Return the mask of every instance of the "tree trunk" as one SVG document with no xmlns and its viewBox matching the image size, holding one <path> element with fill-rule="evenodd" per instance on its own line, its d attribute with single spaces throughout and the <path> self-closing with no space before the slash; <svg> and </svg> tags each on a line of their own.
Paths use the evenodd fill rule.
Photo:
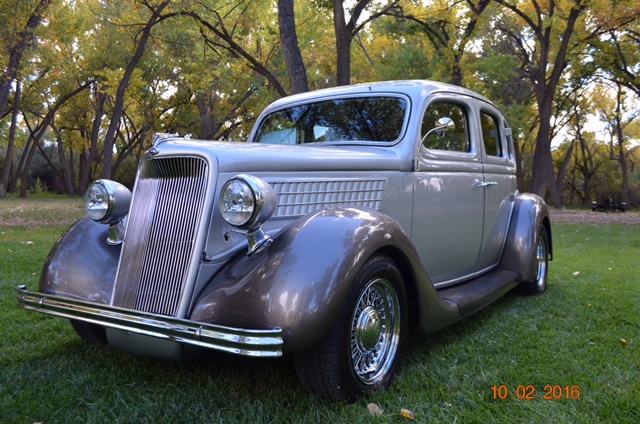
<svg viewBox="0 0 640 424">
<path fill-rule="evenodd" d="M 549 184 L 552 180 L 550 177 L 554 174 L 551 153 L 549 136 L 551 131 L 551 126 L 550 121 L 552 113 L 552 105 L 551 101 L 545 102 L 545 89 L 538 89 L 537 97 L 538 99 L 538 112 L 540 121 L 533 158 L 532 167 L 532 173 L 529 191 L 542 197 L 545 198 Z"/>
<path fill-rule="evenodd" d="M 98 155 L 98 144 L 99 134 L 101 127 L 104 107 L 107 97 L 106 93 L 96 92 L 97 100 L 95 114 L 95 118 L 93 122 L 92 129 L 90 136 L 90 146 L 88 154 L 84 154 L 81 156 L 81 160 L 85 159 L 81 171 L 79 185 L 79 193 L 84 193 L 88 187 L 91 181 L 93 163 Z"/>
<path fill-rule="evenodd" d="M 629 192 L 628 173 L 625 150 L 624 147 L 624 137 L 619 115 L 616 118 L 616 128 L 617 148 L 618 152 L 617 159 L 620 165 L 622 177 L 621 188 L 621 201 L 629 205 Z"/>
<path fill-rule="evenodd" d="M 216 96 L 215 94 L 201 93 L 196 93 L 195 100 L 197 110 L 200 118 L 201 130 L 200 138 L 203 140 L 214 140 L 220 126 L 217 121 L 214 113 L 215 103 L 215 99 L 212 99 L 212 96 Z"/>
<path fill-rule="evenodd" d="M 161 22 L 160 15 L 164 9 L 170 2 L 170 0 L 164 0 L 153 12 L 151 17 L 140 34 L 140 38 L 135 52 L 128 64 L 122 79 L 119 84 L 116 94 L 114 107 L 108 129 L 104 139 L 103 178 L 108 179 L 112 177 L 113 150 L 115 143 L 117 132 L 124 107 L 124 96 L 134 71 L 142 58 L 147 43 L 151 35 L 151 32 L 156 23 Z"/>
<path fill-rule="evenodd" d="M 564 159 L 555 181 L 556 193 L 562 194 L 562 188 L 564 181 L 565 176 L 570 163 L 574 148 L 575 144 L 573 141 L 567 151 Z M 559 206 L 553 205 L 558 208 L 562 208 L 562 203 L 560 198 Z"/>
<path fill-rule="evenodd" d="M 60 164 L 62 168 L 61 176 L 62 176 L 65 189 L 70 196 L 75 196 L 75 189 L 74 182 L 72 176 L 70 164 L 67 159 L 64 147 L 61 136 L 59 131 L 56 131 L 57 137 L 57 147 Z"/>
<path fill-rule="evenodd" d="M 516 163 L 516 175 L 517 187 L 520 192 L 525 192 L 524 176 L 524 172 L 522 168 L 522 158 L 520 146 L 518 142 L 514 138 L 513 142 L 514 148 L 514 152 Z"/>
<path fill-rule="evenodd" d="M 624 137 L 622 125 L 622 115 L 623 91 L 622 85 L 618 83 L 617 92 L 617 99 L 615 125 L 615 129 L 617 141 L 618 155 L 618 161 L 620 165 L 622 177 L 621 194 L 621 201 L 629 205 L 629 191 L 628 174 L 626 158 L 624 146 Z"/>
<path fill-rule="evenodd" d="M 3 170 L 2 179 L 0 182 L 0 198 L 6 198 L 7 192 L 7 188 L 9 184 L 9 178 L 14 162 L 15 139 L 18 115 L 20 113 L 21 85 L 19 80 L 16 85 L 13 110 L 10 130 L 4 166 Z"/>
<path fill-rule="evenodd" d="M 26 198 L 28 188 L 30 181 L 29 175 L 32 162 L 36 152 L 38 150 L 37 145 L 38 141 L 33 134 L 29 138 L 33 138 L 33 142 L 29 150 L 24 152 L 22 156 L 26 156 L 26 160 L 23 167 L 21 175 L 21 181 L 20 194 L 19 194 L 21 198 Z"/>
<path fill-rule="evenodd" d="M 14 178 L 10 181 L 9 186 L 8 193 L 15 193 L 17 190 L 17 183 L 21 180 L 21 176 L 23 173 L 23 169 L 27 160 L 28 154 L 30 150 L 31 146 L 32 137 L 29 137 L 26 143 L 15 173 Z"/>
<path fill-rule="evenodd" d="M 334 0 L 334 25 L 336 41 L 337 69 L 337 80 L 336 82 L 338 86 L 350 84 L 350 56 L 351 34 L 349 34 L 345 20 L 345 12 L 343 6 L 344 0 Z"/>
<path fill-rule="evenodd" d="M 287 66 L 292 92 L 294 94 L 301 93 L 309 91 L 306 69 L 301 53 L 298 42 L 295 24 L 294 7 L 294 0 L 278 0 L 278 10 L 280 37 L 282 43 L 284 55 Z"/>
<path fill-rule="evenodd" d="M 29 18 L 25 27 L 16 37 L 16 43 L 12 48 L 9 54 L 9 62 L 0 80 L 0 113 L 2 113 L 6 107 L 8 100 L 12 82 L 16 79 L 22 57 L 27 48 L 33 43 L 34 36 L 36 28 L 40 25 L 44 13 L 50 5 L 51 0 L 41 0 L 37 5 Z"/>
</svg>

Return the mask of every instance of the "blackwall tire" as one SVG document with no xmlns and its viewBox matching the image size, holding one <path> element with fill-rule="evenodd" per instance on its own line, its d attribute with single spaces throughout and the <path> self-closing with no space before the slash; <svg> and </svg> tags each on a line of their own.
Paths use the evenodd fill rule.
<svg viewBox="0 0 640 424">
<path fill-rule="evenodd" d="M 296 370 L 304 388 L 315 394 L 334 401 L 355 401 L 362 393 L 375 391 L 388 387 L 400 364 L 408 326 L 406 292 L 401 274 L 391 260 L 386 255 L 375 255 L 367 261 L 358 274 L 336 320 L 328 334 L 316 346 L 295 355 Z"/>
<path fill-rule="evenodd" d="M 101 326 L 85 322 L 71 319 L 70 323 L 72 327 L 78 336 L 85 340 L 91 342 L 103 344 L 107 344 L 107 340 L 106 336 L 105 329 Z"/>
</svg>

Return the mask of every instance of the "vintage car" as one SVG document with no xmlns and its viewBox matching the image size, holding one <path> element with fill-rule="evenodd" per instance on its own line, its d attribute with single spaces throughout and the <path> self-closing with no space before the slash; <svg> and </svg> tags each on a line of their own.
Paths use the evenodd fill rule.
<svg viewBox="0 0 640 424">
<path fill-rule="evenodd" d="M 200 141 L 160 134 L 140 162 L 133 191 L 114 181 L 98 180 L 86 191 L 86 215 L 58 240 L 44 266 L 38 292 L 18 286 L 18 299 L 26 309 L 67 318 L 79 336 L 136 354 L 178 360 L 189 356 L 196 347 L 250 356 L 268 357 L 292 354 L 302 385 L 311 392 L 332 400 L 354 400 L 361 394 L 388 386 L 398 368 L 410 325 L 430 333 L 461 320 L 517 287 L 530 294 L 540 294 L 547 288 L 548 264 L 552 257 L 552 235 L 548 209 L 541 197 L 518 192 L 512 132 L 502 114 L 490 101 L 466 89 L 430 81 L 398 81 L 347 86 L 290 96 L 274 102 L 259 116 L 247 142 Z"/>
</svg>

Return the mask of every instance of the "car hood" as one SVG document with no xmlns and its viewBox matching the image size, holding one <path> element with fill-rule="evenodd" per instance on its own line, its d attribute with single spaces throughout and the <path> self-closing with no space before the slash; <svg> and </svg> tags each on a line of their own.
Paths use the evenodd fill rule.
<svg viewBox="0 0 640 424">
<path fill-rule="evenodd" d="M 356 171 L 379 170 L 397 171 L 410 168 L 410 160 L 405 160 L 399 156 L 393 146 L 349 145 L 326 144 L 302 145 L 275 145 L 240 142 L 223 142 L 180 139 L 175 138 L 164 142 L 154 148 L 163 155 L 181 155 L 198 154 L 217 159 L 219 172 L 239 172 L 320 171 L 345 170 Z"/>
</svg>

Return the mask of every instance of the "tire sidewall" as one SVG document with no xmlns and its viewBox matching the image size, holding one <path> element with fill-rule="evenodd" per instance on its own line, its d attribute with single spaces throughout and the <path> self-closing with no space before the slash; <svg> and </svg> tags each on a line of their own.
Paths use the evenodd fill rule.
<svg viewBox="0 0 640 424">
<path fill-rule="evenodd" d="M 367 261 L 358 274 L 346 300 L 343 305 L 339 321 L 341 325 L 339 343 L 340 361 L 342 369 L 342 373 L 346 378 L 345 383 L 352 398 L 363 392 L 373 392 L 389 386 L 400 365 L 406 339 L 408 322 L 407 299 L 403 278 L 393 262 L 386 255 L 376 255 Z M 353 368 L 350 355 L 351 330 L 352 318 L 359 299 L 364 290 L 370 282 L 377 279 L 383 279 L 389 282 L 396 292 L 398 298 L 400 314 L 400 332 L 398 344 L 392 364 L 388 371 L 380 380 L 373 384 L 366 384 L 361 381 Z"/>
</svg>

